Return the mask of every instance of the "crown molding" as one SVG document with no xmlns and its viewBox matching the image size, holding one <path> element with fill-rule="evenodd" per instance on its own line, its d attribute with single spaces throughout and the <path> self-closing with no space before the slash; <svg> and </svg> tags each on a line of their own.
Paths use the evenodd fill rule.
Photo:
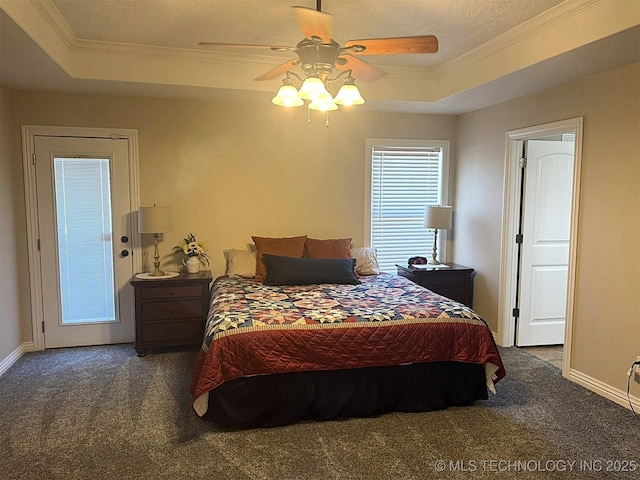
<svg viewBox="0 0 640 480">
<path fill-rule="evenodd" d="M 51 29 L 68 48 L 71 49 L 76 45 L 79 39 L 54 5 L 51 0 L 30 0 L 30 2 L 34 8 L 48 24 L 51 28 Z"/>
<path fill-rule="evenodd" d="M 435 98 L 440 99 L 481 86 L 542 64 L 544 62 L 592 44 L 603 39 L 640 25 L 640 2 L 632 1 L 588 0 L 568 0 L 555 7 L 499 36 L 468 53 L 434 69 L 436 88 Z"/>
<path fill-rule="evenodd" d="M 605 2 L 607 0 L 568 0 L 503 33 L 455 59 L 434 68 L 434 75 L 448 74 L 472 64 L 480 62 L 488 57 L 508 49 L 544 32 L 565 21 L 597 6 Z"/>
</svg>

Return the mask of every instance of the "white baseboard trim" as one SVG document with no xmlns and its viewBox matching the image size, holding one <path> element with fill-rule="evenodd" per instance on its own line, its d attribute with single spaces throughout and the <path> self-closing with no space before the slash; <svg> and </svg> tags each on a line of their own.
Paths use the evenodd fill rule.
<svg viewBox="0 0 640 480">
<path fill-rule="evenodd" d="M 34 346 L 33 342 L 25 342 L 17 348 L 6 357 L 0 361 L 0 376 L 4 374 L 15 362 L 21 358 L 23 354 L 27 352 L 34 351 Z"/>
<path fill-rule="evenodd" d="M 570 369 L 568 379 L 586 388 L 591 391 L 612 401 L 630 410 L 631 410 L 626 390 L 620 390 L 602 382 L 574 369 Z M 636 412 L 640 412 L 640 399 L 631 395 L 630 397 L 633 407 Z"/>
</svg>

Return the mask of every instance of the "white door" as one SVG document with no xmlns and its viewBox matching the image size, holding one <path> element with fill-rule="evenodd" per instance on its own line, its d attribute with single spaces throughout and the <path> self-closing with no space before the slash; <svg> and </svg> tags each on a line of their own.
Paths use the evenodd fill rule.
<svg viewBox="0 0 640 480">
<path fill-rule="evenodd" d="M 133 273 L 133 262 L 131 252 L 132 222 L 129 182 L 129 148 L 127 139 L 88 138 L 45 136 L 34 136 L 36 173 L 38 221 L 42 286 L 45 348 L 133 342 L 134 336 L 134 303 L 132 287 L 128 283 Z"/>
<path fill-rule="evenodd" d="M 574 151 L 574 142 L 531 140 L 527 142 L 527 158 L 523 204 L 523 241 L 522 245 L 519 317 L 517 321 L 516 342 L 517 346 L 563 344 L 566 310 L 568 267 Z"/>
</svg>

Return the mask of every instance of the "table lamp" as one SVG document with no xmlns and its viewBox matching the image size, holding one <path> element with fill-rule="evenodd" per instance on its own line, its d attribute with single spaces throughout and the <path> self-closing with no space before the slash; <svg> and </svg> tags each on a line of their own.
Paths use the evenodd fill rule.
<svg viewBox="0 0 640 480">
<path fill-rule="evenodd" d="M 166 273 L 159 269 L 160 264 L 158 246 L 159 233 L 172 232 L 172 225 L 171 212 L 169 207 L 159 207 L 154 205 L 153 207 L 140 207 L 138 210 L 138 222 L 139 232 L 143 234 L 153 234 L 155 242 L 154 261 L 154 270 L 148 275 L 153 276 L 162 276 Z"/>
<path fill-rule="evenodd" d="M 424 225 L 425 227 L 434 229 L 434 238 L 432 258 L 428 260 L 428 265 L 438 265 L 442 264 L 437 260 L 437 242 L 438 230 L 450 229 L 452 225 L 452 206 L 432 206 L 430 205 L 426 207 L 425 214 Z"/>
</svg>

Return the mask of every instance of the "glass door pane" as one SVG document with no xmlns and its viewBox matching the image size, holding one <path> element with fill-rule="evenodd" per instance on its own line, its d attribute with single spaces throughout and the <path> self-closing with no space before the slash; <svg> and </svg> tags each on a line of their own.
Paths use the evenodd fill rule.
<svg viewBox="0 0 640 480">
<path fill-rule="evenodd" d="M 112 322 L 116 321 L 116 302 L 114 277 L 111 202 L 110 160 L 106 158 L 63 158 L 55 157 L 54 162 L 54 175 L 58 250 L 62 317 L 61 324 Z"/>
</svg>

